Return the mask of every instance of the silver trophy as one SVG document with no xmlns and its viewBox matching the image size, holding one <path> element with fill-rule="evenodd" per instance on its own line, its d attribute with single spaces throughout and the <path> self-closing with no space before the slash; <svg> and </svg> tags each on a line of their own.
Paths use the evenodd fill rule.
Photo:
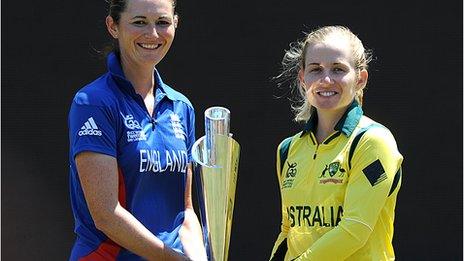
<svg viewBox="0 0 464 261">
<path fill-rule="evenodd" d="M 228 258 L 228 254 L 233 216 L 239 159 L 240 145 L 234 140 L 229 132 L 230 116 L 230 111 L 222 107 L 210 107 L 205 112 L 205 135 L 196 141 L 192 148 L 193 165 L 195 179 L 197 183 L 199 206 L 205 245 L 209 260 L 216 261 L 226 261 Z"/>
</svg>

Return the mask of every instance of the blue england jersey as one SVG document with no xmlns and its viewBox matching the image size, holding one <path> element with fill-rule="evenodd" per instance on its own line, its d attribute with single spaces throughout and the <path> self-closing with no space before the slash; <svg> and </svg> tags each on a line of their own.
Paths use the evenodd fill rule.
<svg viewBox="0 0 464 261">
<path fill-rule="evenodd" d="M 72 250 L 70 260 L 142 260 L 141 258 L 119 246 L 99 230 L 95 226 L 86 203 L 77 172 L 75 158 L 80 152 L 90 151 L 109 155 L 117 159 L 119 175 L 119 202 L 147 228 L 168 246 L 178 251 L 183 252 L 178 233 L 184 218 L 184 197 L 187 166 L 191 159 L 191 148 L 195 140 L 194 119 L 194 109 L 187 98 L 164 83 L 155 69 L 154 73 L 156 81 L 156 104 L 153 115 L 149 115 L 141 96 L 137 94 L 129 81 L 125 79 L 118 56 L 112 52 L 107 59 L 108 72 L 93 82 L 78 91 L 73 100 L 69 115 L 70 157 L 70 195 L 75 224 L 76 240 Z"/>
</svg>

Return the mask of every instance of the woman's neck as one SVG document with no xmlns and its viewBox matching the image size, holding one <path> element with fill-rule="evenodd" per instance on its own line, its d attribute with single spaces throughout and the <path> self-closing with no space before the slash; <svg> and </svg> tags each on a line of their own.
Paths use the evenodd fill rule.
<svg viewBox="0 0 464 261">
<path fill-rule="evenodd" d="M 132 84 L 134 88 L 136 93 L 140 95 L 144 98 L 151 94 L 153 96 L 155 82 L 153 70 L 154 72 L 154 66 L 145 66 L 131 62 L 129 59 L 125 59 L 121 54 L 121 65 L 125 76 L 128 81 Z"/>
<path fill-rule="evenodd" d="M 318 119 L 316 132 L 315 135 L 318 142 L 318 143 L 322 143 L 330 134 L 334 132 L 335 125 L 336 125 L 343 115 L 346 109 L 347 108 L 340 110 L 334 112 L 334 111 L 317 110 L 318 115 Z"/>
</svg>

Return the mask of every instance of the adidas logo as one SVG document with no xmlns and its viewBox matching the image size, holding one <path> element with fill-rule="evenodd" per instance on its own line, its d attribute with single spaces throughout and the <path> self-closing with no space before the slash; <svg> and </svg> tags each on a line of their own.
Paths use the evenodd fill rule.
<svg viewBox="0 0 464 261">
<path fill-rule="evenodd" d="M 100 136 L 102 135 L 102 131 L 98 130 L 98 128 L 94 120 L 93 121 L 93 117 L 90 117 L 84 124 L 81 128 L 81 129 L 78 133 L 79 136 L 91 135 Z"/>
</svg>

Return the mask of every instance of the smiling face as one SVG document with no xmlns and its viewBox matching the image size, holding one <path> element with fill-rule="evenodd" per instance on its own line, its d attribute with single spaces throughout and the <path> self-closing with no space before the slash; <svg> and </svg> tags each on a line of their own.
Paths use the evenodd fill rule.
<svg viewBox="0 0 464 261">
<path fill-rule="evenodd" d="M 318 112 L 328 112 L 342 114 L 355 97 L 357 91 L 363 88 L 367 80 L 367 71 L 356 69 L 354 65 L 351 46 L 348 41 L 343 37 L 338 37 L 336 34 L 331 36 L 326 37 L 324 41 L 307 46 L 305 57 L 305 63 L 299 74 L 299 79 L 302 84 L 306 94 L 306 98 L 309 103 L 316 108 Z"/>
<path fill-rule="evenodd" d="M 125 9 L 121 14 L 118 22 L 114 21 L 110 15 L 106 19 L 107 28 L 111 35 L 118 40 L 122 63 L 126 65 L 133 64 L 137 66 L 151 66 L 153 67 L 161 61 L 168 51 L 174 38 L 177 21 L 177 16 L 174 15 L 174 8 L 171 0 L 129 0 Z"/>
</svg>

